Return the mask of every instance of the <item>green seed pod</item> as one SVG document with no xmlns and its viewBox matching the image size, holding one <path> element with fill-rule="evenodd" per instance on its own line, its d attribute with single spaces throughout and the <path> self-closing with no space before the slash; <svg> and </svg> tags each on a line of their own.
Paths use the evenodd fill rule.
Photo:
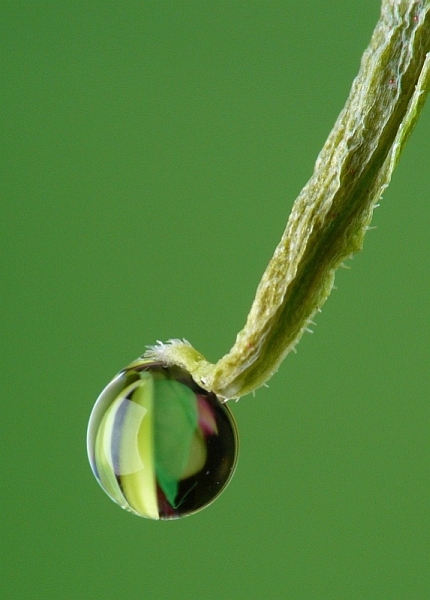
<svg viewBox="0 0 430 600">
<path fill-rule="evenodd" d="M 238 438 L 236 426 L 231 412 L 215 395 L 199 387 L 187 372 L 177 367 L 168 367 L 140 358 L 119 373 L 103 391 L 96 402 L 89 421 L 87 443 L 89 460 L 95 477 L 108 495 L 123 508 L 140 516 L 155 519 L 173 519 L 197 512 L 212 502 L 227 485 L 235 469 L 238 452 Z"/>
</svg>

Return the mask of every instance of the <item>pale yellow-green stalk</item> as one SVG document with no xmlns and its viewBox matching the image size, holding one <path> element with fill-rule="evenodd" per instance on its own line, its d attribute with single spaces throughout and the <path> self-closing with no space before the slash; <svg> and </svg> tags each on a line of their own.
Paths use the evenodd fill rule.
<svg viewBox="0 0 430 600">
<path fill-rule="evenodd" d="M 360 70 L 353 84 L 348 100 L 318 157 L 313 174 L 294 203 L 286 229 L 262 278 L 244 328 L 239 333 L 232 350 L 213 365 L 185 341 L 173 340 L 149 348 L 145 356 L 170 365 L 175 364 L 188 370 L 198 384 L 225 399 L 238 398 L 260 387 L 273 375 L 286 355 L 295 347 L 315 314 L 326 300 L 333 286 L 335 272 L 344 260 L 360 250 L 375 207 L 388 184 L 401 152 L 418 118 L 430 87 L 430 0 L 383 0 L 381 14 L 368 47 L 363 55 Z"/>
</svg>

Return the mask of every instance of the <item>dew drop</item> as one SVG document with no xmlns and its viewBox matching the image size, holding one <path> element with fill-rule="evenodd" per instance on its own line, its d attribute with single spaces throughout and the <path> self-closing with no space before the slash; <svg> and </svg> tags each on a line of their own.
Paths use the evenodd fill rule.
<svg viewBox="0 0 430 600">
<path fill-rule="evenodd" d="M 185 370 L 142 359 L 138 359 L 118 374 L 101 393 L 94 406 L 88 426 L 87 445 L 90 464 L 95 477 L 108 496 L 126 510 L 143 517 L 154 519 L 173 519 L 192 514 L 206 507 L 225 489 L 235 470 L 238 453 L 238 436 L 235 421 L 229 409 L 215 395 L 198 386 Z"/>
</svg>

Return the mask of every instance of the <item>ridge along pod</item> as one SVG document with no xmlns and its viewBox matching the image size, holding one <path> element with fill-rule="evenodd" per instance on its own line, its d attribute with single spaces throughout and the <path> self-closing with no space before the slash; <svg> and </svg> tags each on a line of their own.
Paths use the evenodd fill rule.
<svg viewBox="0 0 430 600">
<path fill-rule="evenodd" d="M 188 372 L 178 367 L 167 367 L 162 364 L 138 358 L 117 375 L 100 394 L 93 408 L 88 425 L 87 446 L 90 465 L 97 480 L 109 497 L 123 508 L 139 516 L 154 519 L 173 519 L 192 514 L 206 507 L 224 490 L 235 470 L 238 453 L 238 437 L 236 425 L 231 412 L 215 395 L 198 386 Z"/>
</svg>

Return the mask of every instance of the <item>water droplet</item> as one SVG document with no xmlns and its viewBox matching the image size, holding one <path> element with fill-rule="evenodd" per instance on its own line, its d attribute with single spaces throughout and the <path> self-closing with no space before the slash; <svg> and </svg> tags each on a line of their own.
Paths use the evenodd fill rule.
<svg viewBox="0 0 430 600">
<path fill-rule="evenodd" d="M 172 519 L 193 514 L 210 504 L 225 488 L 233 474 L 236 465 L 238 452 L 238 436 L 235 421 L 230 411 L 215 395 L 198 386 L 187 372 L 177 367 L 168 367 L 140 358 L 120 372 L 103 391 L 95 403 L 89 422 L 87 441 L 89 459 L 94 475 L 105 492 L 123 508 L 139 516 L 155 519 Z"/>
</svg>

